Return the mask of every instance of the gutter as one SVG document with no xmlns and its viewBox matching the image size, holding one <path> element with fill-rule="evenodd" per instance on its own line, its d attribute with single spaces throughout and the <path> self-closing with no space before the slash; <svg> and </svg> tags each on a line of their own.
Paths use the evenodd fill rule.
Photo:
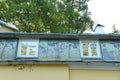
<svg viewBox="0 0 120 80">
<path fill-rule="evenodd" d="M 0 38 L 31 38 L 35 39 L 33 38 L 47 39 L 65 39 L 63 40 L 67 39 L 71 40 L 75 40 L 82 39 L 80 40 L 88 39 L 92 39 L 90 40 L 97 39 L 102 40 L 100 39 L 109 40 L 120 40 L 120 34 L 70 34 L 56 33 L 49 33 L 51 34 L 43 33 L 26 33 L 14 32 L 12 33 L 0 33 Z"/>
</svg>

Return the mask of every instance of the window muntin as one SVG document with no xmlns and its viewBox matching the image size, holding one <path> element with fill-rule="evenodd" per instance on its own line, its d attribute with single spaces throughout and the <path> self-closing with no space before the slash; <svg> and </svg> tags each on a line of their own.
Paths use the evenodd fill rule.
<svg viewBox="0 0 120 80">
<path fill-rule="evenodd" d="M 27 40 L 29 39 L 20 39 L 19 42 L 18 48 L 18 52 L 17 57 L 38 57 L 38 52 L 39 40 L 35 39 L 34 40 L 32 39 Z"/>
<path fill-rule="evenodd" d="M 101 56 L 100 54 L 100 50 L 99 43 L 98 41 L 94 41 L 84 40 L 85 41 L 80 41 L 81 47 L 81 56 L 84 57 L 88 57 L 95 58 L 93 57 L 97 58 Z"/>
</svg>

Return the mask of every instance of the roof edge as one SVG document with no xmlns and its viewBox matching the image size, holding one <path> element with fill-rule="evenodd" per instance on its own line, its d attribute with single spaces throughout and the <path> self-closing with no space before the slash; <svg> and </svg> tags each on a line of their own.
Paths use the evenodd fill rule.
<svg viewBox="0 0 120 80">
<path fill-rule="evenodd" d="M 50 34 L 46 33 L 25 33 L 17 32 L 14 32 L 10 33 L 0 33 L 0 38 L 34 38 L 49 39 L 120 39 L 120 34 L 70 34 L 56 33 L 48 33 Z"/>
</svg>

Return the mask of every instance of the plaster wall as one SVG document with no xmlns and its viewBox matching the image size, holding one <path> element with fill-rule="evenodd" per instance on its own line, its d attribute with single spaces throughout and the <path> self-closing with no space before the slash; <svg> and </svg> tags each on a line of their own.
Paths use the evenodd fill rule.
<svg viewBox="0 0 120 80">
<path fill-rule="evenodd" d="M 110 70 L 70 70 L 70 80 L 120 80 L 120 71 Z"/>
<path fill-rule="evenodd" d="M 6 66 L 0 66 L 0 80 L 69 80 L 69 73 L 68 66 L 66 65 L 8 65 Z"/>
<path fill-rule="evenodd" d="M 3 26 L 3 28 L 1 25 L 0 30 L 0 32 L 15 32 L 11 29 L 7 28 Z"/>
</svg>

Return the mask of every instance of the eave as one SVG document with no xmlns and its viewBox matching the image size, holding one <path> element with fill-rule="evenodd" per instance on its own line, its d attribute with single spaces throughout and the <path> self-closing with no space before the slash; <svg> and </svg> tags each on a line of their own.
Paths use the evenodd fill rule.
<svg viewBox="0 0 120 80">
<path fill-rule="evenodd" d="M 33 38 L 48 39 L 72 39 L 70 40 L 75 39 L 105 39 L 108 40 L 106 39 L 110 40 L 108 39 L 113 40 L 120 40 L 120 34 L 65 34 L 61 33 L 63 34 L 59 33 L 49 33 L 51 34 L 43 33 L 22 33 L 16 32 L 18 33 L 0 33 L 0 38 Z"/>
</svg>

